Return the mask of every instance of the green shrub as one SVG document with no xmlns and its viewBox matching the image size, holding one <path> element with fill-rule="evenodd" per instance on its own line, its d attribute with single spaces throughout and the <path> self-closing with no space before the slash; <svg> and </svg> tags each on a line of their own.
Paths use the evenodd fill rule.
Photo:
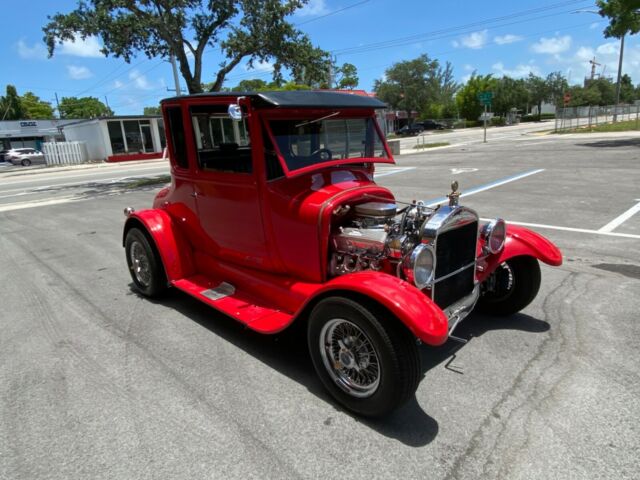
<svg viewBox="0 0 640 480">
<path fill-rule="evenodd" d="M 504 126 L 506 123 L 506 121 L 504 117 L 492 117 L 490 121 L 490 125 L 493 126 Z"/>
</svg>

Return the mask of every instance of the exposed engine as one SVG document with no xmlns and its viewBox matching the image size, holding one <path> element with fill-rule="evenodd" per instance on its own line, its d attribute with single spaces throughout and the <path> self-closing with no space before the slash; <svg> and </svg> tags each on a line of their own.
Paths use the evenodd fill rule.
<svg viewBox="0 0 640 480">
<path fill-rule="evenodd" d="M 421 201 L 398 210 L 396 203 L 374 201 L 351 206 L 341 206 L 334 212 L 336 216 L 343 217 L 342 224 L 332 236 L 331 242 L 333 249 L 329 269 L 332 276 L 364 270 L 381 270 L 383 260 L 388 260 L 397 266 L 402 260 L 421 240 L 421 228 L 425 221 L 434 213 L 435 209 L 426 207 Z"/>
</svg>

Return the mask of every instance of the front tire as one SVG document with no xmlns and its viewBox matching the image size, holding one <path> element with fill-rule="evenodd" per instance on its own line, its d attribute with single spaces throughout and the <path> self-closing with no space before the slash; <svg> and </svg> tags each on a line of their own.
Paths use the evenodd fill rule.
<svg viewBox="0 0 640 480">
<path fill-rule="evenodd" d="M 334 398 L 347 409 L 364 416 L 382 416 L 397 408 L 408 400 L 415 392 L 421 378 L 420 358 L 414 337 L 399 322 L 379 307 L 369 306 L 341 297 L 329 297 L 318 303 L 311 312 L 308 327 L 308 342 L 310 354 L 316 371 L 321 381 Z"/>
<path fill-rule="evenodd" d="M 504 316 L 511 315 L 520 311 L 530 304 L 536 296 L 539 290 L 541 282 L 541 274 L 538 260 L 530 256 L 521 256 L 511 258 L 499 265 L 496 269 L 483 284 L 483 293 L 478 302 L 476 309 L 483 313 Z"/>
<path fill-rule="evenodd" d="M 146 234 L 138 228 L 134 227 L 127 232 L 125 240 L 125 249 L 127 262 L 132 279 L 137 289 L 144 295 L 148 297 L 159 297 L 167 290 L 167 281 L 165 272 L 160 258 L 155 248 L 150 242 Z"/>
<path fill-rule="evenodd" d="M 21 161 L 21 165 L 24 166 L 29 166 L 31 165 L 31 161 L 28 159 L 24 159 Z"/>
</svg>

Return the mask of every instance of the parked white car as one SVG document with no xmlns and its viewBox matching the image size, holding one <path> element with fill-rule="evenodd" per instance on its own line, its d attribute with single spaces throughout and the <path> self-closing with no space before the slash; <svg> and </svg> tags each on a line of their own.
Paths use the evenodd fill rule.
<svg viewBox="0 0 640 480">
<path fill-rule="evenodd" d="M 29 166 L 33 164 L 39 164 L 37 163 L 45 164 L 44 154 L 40 151 L 32 148 L 16 148 L 8 151 L 5 155 L 5 159 L 15 165 Z"/>
</svg>

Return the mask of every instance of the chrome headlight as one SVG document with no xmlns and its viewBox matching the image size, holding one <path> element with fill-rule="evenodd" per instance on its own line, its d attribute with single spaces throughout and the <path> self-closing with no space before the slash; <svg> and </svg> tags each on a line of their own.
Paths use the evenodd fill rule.
<svg viewBox="0 0 640 480">
<path fill-rule="evenodd" d="M 420 244 L 413 250 L 411 254 L 406 256 L 403 262 L 403 272 L 408 281 L 413 282 L 417 288 L 422 289 L 428 286 L 432 281 L 434 277 L 435 265 L 435 253 L 431 246 L 424 244 Z"/>
<path fill-rule="evenodd" d="M 485 242 L 485 249 L 492 254 L 496 254 L 503 250 L 506 238 L 506 224 L 503 219 L 497 218 L 484 226 L 482 229 L 482 236 Z"/>
</svg>

